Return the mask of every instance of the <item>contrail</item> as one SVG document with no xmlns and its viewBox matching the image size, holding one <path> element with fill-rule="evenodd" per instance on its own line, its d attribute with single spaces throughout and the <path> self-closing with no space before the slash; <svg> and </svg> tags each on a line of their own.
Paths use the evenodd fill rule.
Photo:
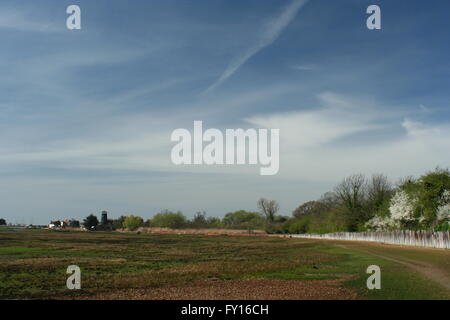
<svg viewBox="0 0 450 320">
<path fill-rule="evenodd" d="M 293 0 L 283 11 L 280 15 L 268 22 L 261 35 L 259 40 L 255 45 L 251 47 L 243 54 L 233 60 L 219 78 L 219 79 L 212 84 L 205 92 L 206 93 L 213 90 L 219 86 L 231 76 L 248 60 L 260 51 L 274 42 L 295 17 L 300 9 L 309 1 L 307 0 Z"/>
</svg>

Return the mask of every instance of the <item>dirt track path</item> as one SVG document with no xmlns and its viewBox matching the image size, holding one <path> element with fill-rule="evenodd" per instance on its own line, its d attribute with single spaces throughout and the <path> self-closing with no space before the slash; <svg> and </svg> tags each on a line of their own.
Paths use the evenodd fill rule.
<svg viewBox="0 0 450 320">
<path fill-rule="evenodd" d="M 435 266 L 435 265 L 426 262 L 394 255 L 391 253 L 384 253 L 382 254 L 371 251 L 371 246 L 367 246 L 367 249 L 362 249 L 353 244 L 334 244 L 337 246 L 349 250 L 353 250 L 368 254 L 373 256 L 379 258 L 394 262 L 400 264 L 404 265 L 431 280 L 441 285 L 450 291 L 450 275 L 447 271 Z"/>
</svg>

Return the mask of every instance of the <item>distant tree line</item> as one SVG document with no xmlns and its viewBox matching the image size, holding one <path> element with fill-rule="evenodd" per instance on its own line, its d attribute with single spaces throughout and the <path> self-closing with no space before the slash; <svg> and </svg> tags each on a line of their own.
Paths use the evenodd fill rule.
<svg viewBox="0 0 450 320">
<path fill-rule="evenodd" d="M 292 234 L 309 233 L 320 233 L 395 230 L 434 230 L 445 231 L 450 230 L 449 224 L 450 218 L 450 173 L 448 169 L 437 168 L 417 178 L 409 177 L 403 179 L 394 185 L 383 174 L 375 174 L 368 178 L 361 174 L 352 175 L 344 179 L 334 187 L 333 191 L 328 192 L 316 200 L 306 202 L 298 206 L 292 213 L 291 217 L 278 214 L 279 206 L 278 201 L 262 198 L 256 202 L 257 211 L 240 210 L 227 213 L 222 218 L 216 217 L 208 217 L 205 211 L 198 211 L 190 220 L 180 211 L 163 210 L 147 220 L 135 215 L 122 216 L 117 219 L 111 221 L 113 229 L 126 229 L 134 231 L 141 227 L 153 227 L 178 229 L 185 228 L 223 228 L 252 230 L 263 229 L 269 233 L 288 233 Z M 92 214 L 82 222 L 87 230 L 95 229 L 99 222 L 96 216 Z"/>
<path fill-rule="evenodd" d="M 141 227 L 166 228 L 178 229 L 189 228 L 203 229 L 204 228 L 218 228 L 243 229 L 251 231 L 257 229 L 269 229 L 276 224 L 287 221 L 289 217 L 278 216 L 279 205 L 277 201 L 262 198 L 257 202 L 258 212 L 242 210 L 226 213 L 223 218 L 208 216 L 205 211 L 198 211 L 192 219 L 188 219 L 181 211 L 175 211 L 164 210 L 156 214 L 151 218 L 145 221 L 141 216 L 130 215 L 126 216 L 124 215 L 111 221 L 113 229 L 125 229 L 134 231 Z M 83 227 L 88 230 L 95 230 L 99 224 L 99 219 L 93 214 L 91 214 L 83 220 Z"/>
<path fill-rule="evenodd" d="M 132 215 L 126 216 L 122 216 L 117 219 L 113 220 L 113 225 L 115 229 L 127 229 L 131 231 L 135 231 L 140 227 L 169 228 L 176 229 L 194 228 L 196 229 L 219 228 L 242 229 L 251 230 L 260 229 L 264 229 L 266 225 L 266 219 L 261 213 L 242 210 L 227 213 L 223 218 L 213 217 L 208 217 L 205 211 L 201 211 L 197 212 L 192 219 L 188 219 L 181 211 L 173 212 L 168 210 L 164 210 L 154 215 L 154 216 L 146 221 L 141 217 Z"/>
</svg>

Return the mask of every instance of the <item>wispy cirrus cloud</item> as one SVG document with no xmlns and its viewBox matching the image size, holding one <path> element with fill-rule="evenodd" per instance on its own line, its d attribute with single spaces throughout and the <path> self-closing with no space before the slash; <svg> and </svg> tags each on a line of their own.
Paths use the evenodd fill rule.
<svg viewBox="0 0 450 320">
<path fill-rule="evenodd" d="M 58 32 L 64 29 L 56 27 L 51 21 L 40 20 L 36 18 L 32 13 L 24 10 L 19 10 L 8 8 L 2 7 L 0 11 L 0 30 L 3 29 L 20 31 L 31 32 Z"/>
<path fill-rule="evenodd" d="M 336 181 L 355 172 L 373 173 L 379 171 L 387 174 L 394 180 L 406 175 L 423 172 L 436 166 L 446 167 L 448 162 L 450 143 L 447 138 L 450 134 L 448 121 L 442 123 L 424 122 L 408 118 L 401 119 L 401 114 L 396 112 L 378 112 L 383 107 L 370 99 L 344 95 L 325 91 L 317 96 L 320 107 L 297 111 L 268 113 L 252 116 L 245 120 L 254 127 L 280 128 L 280 177 L 305 181 L 323 179 L 330 179 Z"/>
<path fill-rule="evenodd" d="M 292 69 L 300 71 L 310 71 L 317 70 L 318 68 L 318 66 L 311 64 L 306 64 L 302 65 L 298 65 L 292 66 Z"/>
<path fill-rule="evenodd" d="M 293 0 L 279 15 L 269 21 L 268 22 L 263 29 L 258 41 L 249 48 L 243 53 L 235 58 L 228 66 L 222 74 L 205 92 L 206 93 L 211 91 L 218 87 L 230 77 L 243 65 L 252 57 L 258 53 L 258 52 L 274 43 L 284 30 L 293 20 L 296 16 L 298 12 L 309 0 Z"/>
<path fill-rule="evenodd" d="M 280 128 L 281 134 L 282 142 L 286 150 L 292 150 L 292 152 L 304 152 L 312 148 L 316 148 L 325 146 L 337 140 L 368 131 L 379 129 L 379 117 L 373 109 L 370 102 L 361 101 L 353 97 L 349 97 L 329 92 L 324 92 L 316 96 L 321 106 L 320 108 L 287 112 L 281 112 L 258 115 L 247 118 L 246 121 L 256 127 L 271 128 Z"/>
</svg>

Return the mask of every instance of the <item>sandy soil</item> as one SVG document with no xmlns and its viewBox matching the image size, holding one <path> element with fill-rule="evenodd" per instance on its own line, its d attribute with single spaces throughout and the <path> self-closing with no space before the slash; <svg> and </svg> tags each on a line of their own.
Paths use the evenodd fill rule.
<svg viewBox="0 0 450 320">
<path fill-rule="evenodd" d="M 320 280 L 304 281 L 282 280 L 254 279 L 226 280 L 215 280 L 210 279 L 196 281 L 189 284 L 183 284 L 175 286 L 170 286 L 151 289 L 131 289 L 97 294 L 88 299 L 110 300 L 123 299 L 130 299 L 137 300 L 141 299 L 150 300 L 212 300 L 216 299 L 227 300 L 235 300 L 239 299 L 246 300 L 325 300 L 354 300 L 358 299 L 356 292 L 342 287 L 343 279 L 335 280 Z"/>
</svg>

